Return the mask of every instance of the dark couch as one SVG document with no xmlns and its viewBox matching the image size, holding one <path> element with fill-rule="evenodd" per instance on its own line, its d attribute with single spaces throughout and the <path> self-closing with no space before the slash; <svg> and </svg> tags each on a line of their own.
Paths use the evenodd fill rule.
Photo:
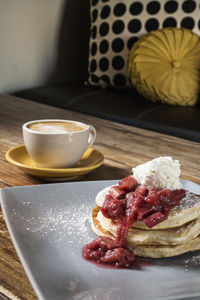
<svg viewBox="0 0 200 300">
<path fill-rule="evenodd" d="M 144 98 L 134 90 L 118 90 L 108 89 L 104 90 L 100 88 L 85 86 L 84 83 L 87 79 L 88 75 L 87 69 L 88 65 L 89 39 L 90 24 L 89 5 L 89 0 L 67 0 L 66 7 L 63 13 L 63 19 L 60 31 L 57 62 L 56 67 L 49 81 L 50 83 L 44 86 L 16 92 L 14 95 L 39 102 L 80 112 L 123 123 L 176 136 L 195 141 L 200 142 L 200 102 L 194 107 L 179 107 L 153 103 Z M 57 84 L 54 78 L 59 78 L 61 83 Z"/>
</svg>

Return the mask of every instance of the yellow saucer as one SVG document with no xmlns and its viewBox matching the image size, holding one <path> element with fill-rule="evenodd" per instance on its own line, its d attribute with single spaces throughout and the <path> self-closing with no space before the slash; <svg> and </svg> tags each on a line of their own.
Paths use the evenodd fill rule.
<svg viewBox="0 0 200 300">
<path fill-rule="evenodd" d="M 81 175 L 88 173 L 102 165 L 104 161 L 104 156 L 98 151 L 90 147 L 83 155 L 81 159 L 75 167 L 71 168 L 58 168 L 60 169 L 52 168 L 42 168 L 38 167 L 32 159 L 27 152 L 24 144 L 12 148 L 7 151 L 6 156 L 7 161 L 23 170 L 26 173 L 32 175 L 36 177 L 50 181 L 61 181 L 73 179 Z"/>
</svg>

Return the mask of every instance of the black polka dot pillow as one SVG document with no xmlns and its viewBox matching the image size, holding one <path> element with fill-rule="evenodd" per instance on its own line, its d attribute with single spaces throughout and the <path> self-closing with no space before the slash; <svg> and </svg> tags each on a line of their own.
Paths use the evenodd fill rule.
<svg viewBox="0 0 200 300">
<path fill-rule="evenodd" d="M 200 0 L 159 0 L 155 1 L 147 0 L 142 0 L 138 1 L 128 0 L 121 1 L 115 0 L 91 0 L 91 32 L 90 43 L 89 66 L 89 77 L 88 84 L 104 87 L 111 86 L 125 88 L 130 86 L 127 67 L 127 60 L 129 51 L 132 46 L 140 37 L 149 32 L 160 28 L 171 27 L 182 27 L 190 29 L 200 35 Z"/>
</svg>

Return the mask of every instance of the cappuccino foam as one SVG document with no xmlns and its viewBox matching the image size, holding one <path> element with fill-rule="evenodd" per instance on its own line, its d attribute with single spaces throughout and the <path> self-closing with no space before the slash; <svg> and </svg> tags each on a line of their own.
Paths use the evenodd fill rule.
<svg viewBox="0 0 200 300">
<path fill-rule="evenodd" d="M 55 134 L 64 133 L 74 132 L 81 131 L 87 128 L 83 124 L 82 126 L 76 123 L 70 122 L 56 122 L 51 121 L 53 122 L 40 122 L 34 123 L 29 125 L 28 128 L 34 131 L 45 133 Z"/>
</svg>

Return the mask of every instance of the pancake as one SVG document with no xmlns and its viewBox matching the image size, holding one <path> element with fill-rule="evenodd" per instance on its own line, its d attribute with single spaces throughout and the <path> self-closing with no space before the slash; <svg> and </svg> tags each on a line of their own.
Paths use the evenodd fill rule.
<svg viewBox="0 0 200 300">
<path fill-rule="evenodd" d="M 127 237 L 127 241 L 135 244 L 136 245 L 176 245 L 185 243 L 195 238 L 199 235 L 200 231 L 200 217 L 186 224 L 176 228 L 157 230 L 156 231 L 152 230 L 145 230 L 133 228 L 130 228 Z M 99 236 L 103 232 L 106 236 L 109 232 L 115 239 L 116 235 L 116 230 L 117 226 L 109 219 L 104 217 L 100 211 L 99 212 L 100 207 L 94 207 L 92 211 L 92 227 L 95 232 L 99 232 Z M 93 228 L 96 227 L 96 229 Z"/>
<path fill-rule="evenodd" d="M 136 245 L 144 244 L 142 245 L 176 245 L 185 243 L 190 240 L 196 238 L 200 233 L 200 218 L 198 218 L 186 224 L 176 228 L 157 230 L 147 230 L 132 228 L 130 228 L 127 237 L 127 241 L 133 243 Z M 116 237 L 116 233 L 117 225 L 112 222 L 111 220 L 103 216 L 103 214 L 99 211 L 100 207 L 95 207 L 92 212 L 92 221 L 94 226 L 98 226 L 98 221 L 101 227 L 105 230 L 109 231 L 110 233 Z"/>
<path fill-rule="evenodd" d="M 99 192 L 98 193 L 96 196 L 96 197 L 95 201 L 97 206 L 102 207 L 103 204 L 106 196 L 109 192 L 109 191 L 112 186 L 110 186 L 105 188 Z"/>
<path fill-rule="evenodd" d="M 127 238 L 127 242 L 126 243 L 128 247 L 128 248 L 132 250 L 136 256 L 152 258 L 155 258 L 170 257 L 193 251 L 200 250 L 200 236 L 199 234 L 196 238 L 192 239 L 189 240 L 181 244 L 177 245 L 139 245 L 134 243 L 136 242 L 131 239 Z M 102 227 L 100 223 L 96 218 L 99 211 L 99 207 L 95 207 L 92 211 L 92 228 L 95 233 L 99 236 L 106 236 L 115 239 L 115 236 L 110 232 Z"/>
<path fill-rule="evenodd" d="M 168 219 L 158 224 L 152 228 L 148 228 L 145 224 L 144 222 L 140 221 L 134 222 L 132 226 L 134 228 L 149 230 L 167 229 L 177 227 L 179 227 L 196 219 L 200 216 L 200 196 L 188 191 L 186 191 L 186 196 L 184 197 L 180 200 L 180 204 L 172 209 L 169 214 Z M 96 202 L 97 206 L 102 207 L 104 201 L 107 194 L 108 194 L 110 187 L 107 187 L 98 193 L 96 197 Z"/>
<path fill-rule="evenodd" d="M 193 252 L 199 250 L 200 250 L 200 235 L 194 239 L 189 241 L 189 242 L 179 245 L 173 246 L 141 246 L 143 245 L 137 246 L 132 246 L 132 247 L 128 245 L 129 249 L 133 250 L 134 254 L 137 256 L 149 258 L 159 258 L 170 257 L 180 255 L 189 252 Z"/>
</svg>

